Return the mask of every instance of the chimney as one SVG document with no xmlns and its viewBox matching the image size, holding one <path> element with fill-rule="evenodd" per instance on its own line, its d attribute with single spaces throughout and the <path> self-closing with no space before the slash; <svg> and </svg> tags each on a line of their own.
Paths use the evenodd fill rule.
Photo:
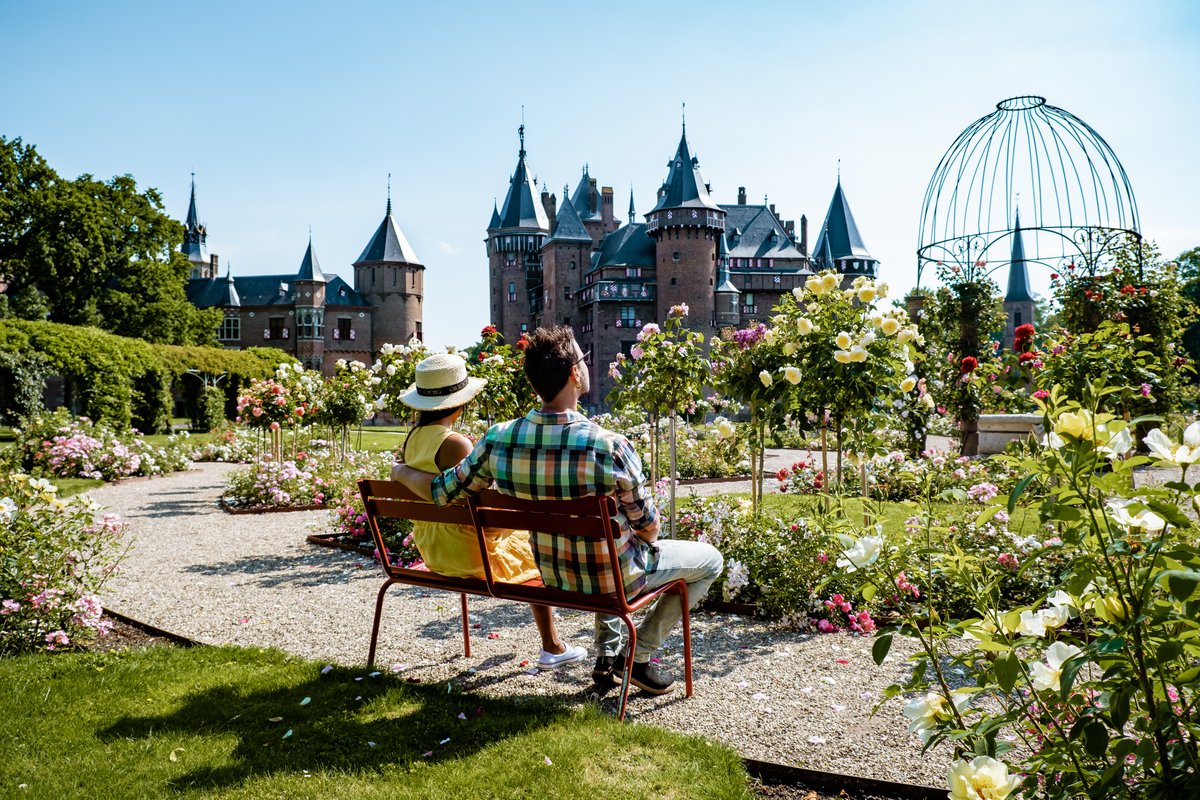
<svg viewBox="0 0 1200 800">
<path fill-rule="evenodd" d="M 218 255 L 213 254 L 210 256 L 211 272 L 213 276 L 218 276 Z"/>
<path fill-rule="evenodd" d="M 772 215 L 777 217 L 776 212 L 776 208 L 775 204 L 770 204 L 769 206 L 770 212 L 771 210 Z"/>
<path fill-rule="evenodd" d="M 746 190 L 744 186 L 738 187 L 738 196 L 737 205 L 746 205 Z"/>
<path fill-rule="evenodd" d="M 603 187 L 601 194 L 602 196 L 601 210 L 602 223 L 606 228 L 615 228 L 614 219 L 614 193 L 612 187 Z"/>
<path fill-rule="evenodd" d="M 800 222 L 800 250 L 806 257 L 808 254 L 808 244 L 807 219 L 805 215 L 802 215 Z"/>
</svg>

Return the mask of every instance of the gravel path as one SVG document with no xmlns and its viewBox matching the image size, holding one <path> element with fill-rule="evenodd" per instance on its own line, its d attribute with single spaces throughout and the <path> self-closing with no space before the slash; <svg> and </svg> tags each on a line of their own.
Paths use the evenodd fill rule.
<svg viewBox="0 0 1200 800">
<path fill-rule="evenodd" d="M 382 575 L 369 559 L 304 543 L 305 534 L 326 525 L 327 511 L 229 516 L 215 505 L 231 465 L 201 463 L 195 470 L 153 480 L 108 485 L 92 492 L 96 499 L 129 521 L 131 549 L 122 573 L 106 589 L 105 605 L 133 618 L 208 643 L 275 647 L 316 660 L 353 664 L 365 663 L 372 609 Z M 871 640 L 844 634 L 810 636 L 738 616 L 701 613 L 694 616 L 695 696 L 685 700 L 681 691 L 656 699 L 633 692 L 628 716 L 634 720 L 721 739 L 749 758 L 881 779 L 942 786 L 949 757 L 943 750 L 922 756 L 917 738 L 907 733 L 900 702 L 889 703 L 873 718 L 869 711 L 883 688 L 904 678 L 903 657 L 912 649 L 898 642 L 884 667 L 876 667 L 870 657 Z M 547 695 L 572 705 L 585 701 L 591 688 L 590 662 L 553 673 L 530 674 L 523 661 L 537 659 L 537 637 L 527 610 L 518 604 L 471 598 L 473 656 L 462 657 L 457 597 L 394 586 L 385 604 L 378 665 L 426 681 L 454 681 L 460 688 L 504 696 Z M 565 640 L 591 646 L 591 615 L 558 610 L 559 630 Z M 681 681 L 680 636 L 668 640 L 663 661 Z M 601 701 L 613 708 L 613 691 Z M 737 485 L 724 484 L 722 491 L 738 491 Z"/>
</svg>

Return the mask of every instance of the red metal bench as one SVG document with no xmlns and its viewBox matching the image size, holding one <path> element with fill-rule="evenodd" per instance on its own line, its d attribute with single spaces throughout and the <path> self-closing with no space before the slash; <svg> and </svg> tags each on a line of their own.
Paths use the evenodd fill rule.
<svg viewBox="0 0 1200 800">
<path fill-rule="evenodd" d="M 613 497 L 595 496 L 569 500 L 522 500 L 490 490 L 470 498 L 469 504 L 440 507 L 417 498 L 398 482 L 365 480 L 359 482 L 368 520 L 387 577 L 377 598 L 368 663 L 373 663 L 384 595 L 390 586 L 401 583 L 461 593 L 465 655 L 470 655 L 466 594 L 487 595 L 497 598 L 617 616 L 625 623 L 629 634 L 627 653 L 635 652 L 637 632 L 631 616 L 665 594 L 678 594 L 682 609 L 683 643 L 686 697 L 693 694 L 690 624 L 686 582 L 677 580 L 628 600 L 621 589 L 608 593 L 583 593 L 547 587 L 538 579 L 517 585 L 494 580 L 486 550 L 484 530 L 490 528 L 537 531 L 548 535 L 593 538 L 605 541 L 609 560 L 603 567 L 612 577 L 611 586 L 624 586 L 615 543 L 621 534 L 614 518 L 617 506 Z M 426 571 L 406 569 L 392 565 L 376 521 L 380 517 L 474 525 L 485 571 L 484 580 L 450 578 Z M 618 719 L 624 719 L 633 660 L 626 657 Z"/>
</svg>

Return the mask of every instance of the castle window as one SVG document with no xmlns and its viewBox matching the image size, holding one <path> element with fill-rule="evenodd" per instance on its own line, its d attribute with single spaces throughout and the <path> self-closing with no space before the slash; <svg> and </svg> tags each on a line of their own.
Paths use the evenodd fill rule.
<svg viewBox="0 0 1200 800">
<path fill-rule="evenodd" d="M 418 340 L 423 341 L 423 325 L 422 321 L 415 321 L 415 331 L 414 335 Z"/>
<path fill-rule="evenodd" d="M 1020 311 L 1014 311 L 1014 327 L 1020 326 L 1022 323 L 1022 315 Z"/>
<path fill-rule="evenodd" d="M 521 323 L 520 328 L 521 333 L 526 333 L 528 330 L 528 324 L 526 323 Z"/>
<path fill-rule="evenodd" d="M 222 323 L 218 328 L 217 337 L 220 342 L 235 342 L 239 341 L 241 337 L 240 330 L 240 318 L 233 316 L 225 316 Z"/>
<path fill-rule="evenodd" d="M 636 318 L 636 308 L 632 306 L 622 306 L 620 310 L 620 318 L 622 327 L 630 327 L 634 326 Z"/>
<path fill-rule="evenodd" d="M 567 300 L 571 299 L 571 288 L 569 284 L 565 286 L 564 296 Z"/>
<path fill-rule="evenodd" d="M 396 286 L 398 283 L 398 270 L 394 269 L 392 270 L 393 274 L 393 286 Z"/>
<path fill-rule="evenodd" d="M 516 299 L 516 287 L 515 282 L 510 282 L 508 285 L 508 289 L 507 293 L 509 302 L 514 302 Z"/>
<path fill-rule="evenodd" d="M 640 267 L 627 267 L 625 273 L 627 277 L 641 277 L 642 272 Z"/>
<path fill-rule="evenodd" d="M 343 341 L 348 341 L 354 338 L 350 319 L 341 318 L 337 320 L 337 328 L 335 332 L 335 338 L 339 339 Z"/>
<path fill-rule="evenodd" d="M 323 339 L 323 309 L 298 309 L 297 314 L 297 339 Z"/>
<path fill-rule="evenodd" d="M 571 262 L 570 260 L 569 266 L 570 270 L 575 270 L 576 268 L 576 263 L 573 259 Z"/>
<path fill-rule="evenodd" d="M 670 281 L 671 286 L 672 285 L 676 285 L 678 280 L 674 277 L 672 277 Z"/>
<path fill-rule="evenodd" d="M 275 340 L 286 338 L 284 325 L 285 321 L 283 318 L 273 317 L 268 320 L 267 336 L 264 338 Z"/>
<path fill-rule="evenodd" d="M 673 260 L 676 261 L 680 261 L 681 259 L 681 252 L 679 251 L 674 251 L 672 255 Z"/>
</svg>

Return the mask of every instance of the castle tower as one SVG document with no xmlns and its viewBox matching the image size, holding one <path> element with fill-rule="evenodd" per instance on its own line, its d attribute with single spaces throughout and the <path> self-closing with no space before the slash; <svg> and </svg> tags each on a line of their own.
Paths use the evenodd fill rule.
<svg viewBox="0 0 1200 800">
<path fill-rule="evenodd" d="M 558 208 L 553 232 L 541 250 L 542 270 L 544 281 L 544 306 L 540 318 L 535 318 L 534 323 L 541 325 L 564 324 L 575 327 L 577 319 L 575 293 L 580 288 L 582 276 L 588 269 L 593 242 L 593 238 L 568 195 L 564 185 L 562 204 Z"/>
<path fill-rule="evenodd" d="M 590 175 L 588 165 L 584 164 L 582 177 L 574 193 L 570 199 L 587 232 L 592 236 L 593 249 L 598 248 L 604 236 L 618 227 L 618 223 L 615 217 L 613 191 L 611 187 L 598 188 L 597 180 Z"/>
<path fill-rule="evenodd" d="M 376 354 L 385 343 L 402 344 L 414 337 L 423 339 L 423 285 L 425 269 L 393 216 L 390 189 L 384 217 L 354 265 L 354 287 L 373 309 L 371 351 Z"/>
<path fill-rule="evenodd" d="M 717 328 L 737 328 L 740 323 L 740 313 L 739 302 L 741 293 L 732 282 L 728 268 L 728 244 L 726 236 L 723 231 L 718 241 L 718 284 L 714 292 L 715 316 Z"/>
<path fill-rule="evenodd" d="M 870 255 L 861 237 L 841 184 L 839 177 L 831 203 L 817 239 L 813 258 L 815 271 L 831 269 L 848 276 L 863 275 L 875 278 L 879 262 Z M 806 219 L 802 219 L 802 245 L 807 245 L 807 232 Z"/>
<path fill-rule="evenodd" d="M 197 211 L 194 173 L 192 177 L 189 207 L 185 223 L 184 239 L 180 249 L 190 263 L 190 278 L 217 278 L 217 260 L 215 256 L 210 259 L 207 253 L 207 235 L 206 226 L 200 223 Z"/>
<path fill-rule="evenodd" d="M 508 342 L 515 342 L 522 333 L 530 330 L 531 319 L 541 312 L 543 288 L 541 250 L 550 231 L 549 219 L 528 170 L 524 138 L 524 124 L 519 127 L 520 145 L 517 166 L 512 176 L 504 204 L 498 212 L 494 210 L 486 241 L 489 263 L 491 321 Z"/>
<path fill-rule="evenodd" d="M 308 245 L 300 267 L 294 279 L 295 354 L 306 369 L 320 370 L 323 364 L 325 291 L 327 282 L 317 259 L 310 234 Z"/>
<path fill-rule="evenodd" d="M 684 129 L 675 155 L 670 162 L 667 178 L 659 190 L 657 204 L 647 215 L 647 233 L 655 241 L 658 309 L 658 316 L 664 319 L 670 307 L 683 303 L 689 305 L 689 327 L 705 331 L 715 325 L 714 295 L 717 269 L 716 260 L 719 239 L 725 228 L 725 212 L 712 198 L 698 168 L 698 159 L 691 154 Z"/>
<path fill-rule="evenodd" d="M 1035 302 L 1030 286 L 1023 243 L 1022 231 L 1017 210 L 1013 235 L 1007 289 L 1004 301 L 1004 307 L 1006 318 L 1004 347 L 1012 348 L 1016 328 L 1023 324 L 1032 324 L 1034 320 Z"/>
</svg>

